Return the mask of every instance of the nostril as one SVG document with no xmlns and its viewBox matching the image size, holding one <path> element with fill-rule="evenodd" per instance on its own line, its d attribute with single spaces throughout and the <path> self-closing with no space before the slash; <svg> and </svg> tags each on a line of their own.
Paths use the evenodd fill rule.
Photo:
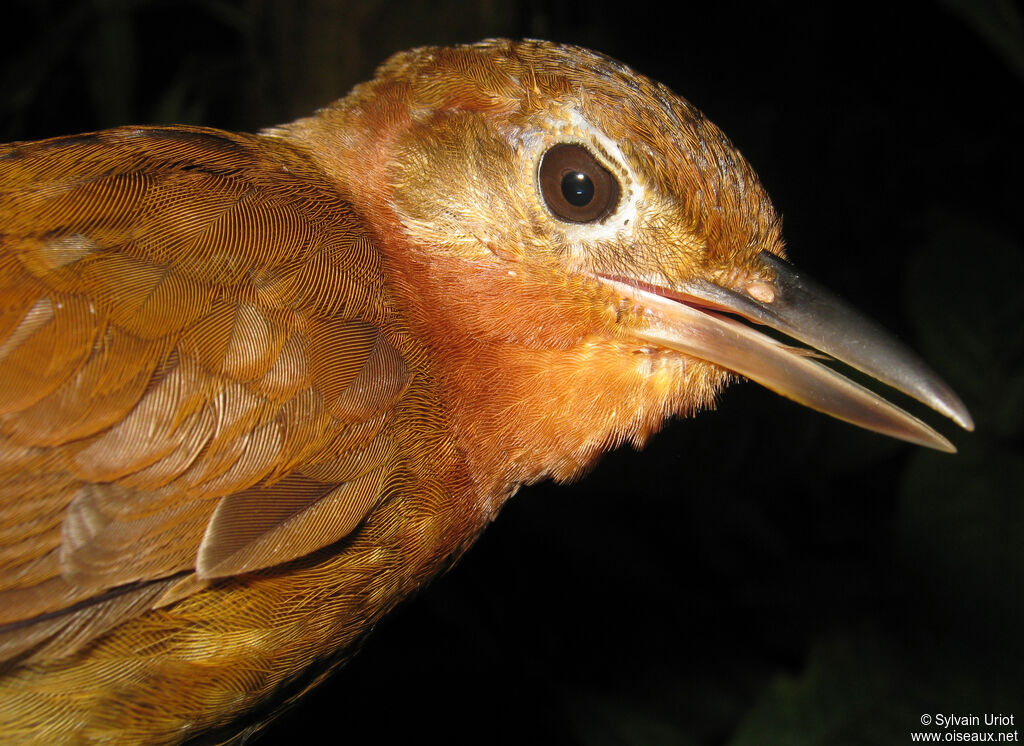
<svg viewBox="0 0 1024 746">
<path fill-rule="evenodd" d="M 769 304 L 775 301 L 776 295 L 776 291 L 770 284 L 760 281 L 755 281 L 748 284 L 745 288 L 746 293 L 754 299 L 765 304 Z"/>
</svg>

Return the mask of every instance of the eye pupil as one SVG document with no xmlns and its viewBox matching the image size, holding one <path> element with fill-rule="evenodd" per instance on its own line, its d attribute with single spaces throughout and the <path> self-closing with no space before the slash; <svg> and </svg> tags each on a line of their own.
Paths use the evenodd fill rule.
<svg viewBox="0 0 1024 746">
<path fill-rule="evenodd" d="M 585 146 L 574 143 L 563 143 L 552 146 L 543 156 L 538 167 L 538 179 L 541 195 L 548 210 L 559 220 L 575 223 L 590 223 L 600 221 L 614 211 L 618 204 L 620 191 L 617 179 Z"/>
<path fill-rule="evenodd" d="M 593 182 L 584 172 L 567 172 L 562 179 L 561 188 L 562 194 L 568 203 L 576 207 L 584 207 L 592 201 L 595 191 Z"/>
</svg>

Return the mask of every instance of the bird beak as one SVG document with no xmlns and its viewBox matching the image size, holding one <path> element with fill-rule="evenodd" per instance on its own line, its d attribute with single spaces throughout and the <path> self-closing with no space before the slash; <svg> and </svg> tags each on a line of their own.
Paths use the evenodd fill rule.
<svg viewBox="0 0 1024 746">
<path fill-rule="evenodd" d="M 973 430 L 973 419 L 953 390 L 916 355 L 889 334 L 778 257 L 762 251 L 751 275 L 757 279 L 737 290 L 701 279 L 668 289 L 615 277 L 600 277 L 601 281 L 643 306 L 650 324 L 634 333 L 647 342 L 711 362 L 739 374 L 797 402 L 860 427 L 942 451 L 956 452 L 950 441 L 912 415 L 822 363 L 820 359 L 840 361 L 942 413 L 967 430 Z M 789 346 L 749 326 L 735 317 L 770 328 L 813 348 Z"/>
</svg>

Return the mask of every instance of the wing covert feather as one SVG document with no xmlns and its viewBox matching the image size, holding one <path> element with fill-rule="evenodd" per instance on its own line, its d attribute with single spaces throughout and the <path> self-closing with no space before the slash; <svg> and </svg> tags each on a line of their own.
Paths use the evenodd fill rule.
<svg viewBox="0 0 1024 746">
<path fill-rule="evenodd" d="M 170 586 L 202 588 L 178 582 L 198 570 L 200 580 L 244 573 L 279 564 L 344 538 L 385 493 L 394 454 L 388 435 L 392 413 L 412 379 L 400 325 L 386 297 L 381 259 L 352 209 L 315 167 L 285 144 L 200 128 L 124 129 L 0 148 L 0 568 L 0 659 L 36 646 L 36 652 L 70 649 L 148 607 Z"/>
</svg>

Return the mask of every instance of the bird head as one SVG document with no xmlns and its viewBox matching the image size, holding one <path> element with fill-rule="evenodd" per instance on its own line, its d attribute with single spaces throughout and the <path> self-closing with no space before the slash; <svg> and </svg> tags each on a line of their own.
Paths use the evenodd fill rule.
<svg viewBox="0 0 1024 746">
<path fill-rule="evenodd" d="M 500 463 L 514 468 L 493 476 L 510 483 L 575 476 L 604 449 L 626 439 L 640 445 L 669 416 L 709 406 L 724 383 L 739 373 L 801 403 L 858 425 L 941 450 L 953 450 L 950 442 L 921 421 L 818 361 L 832 357 L 918 399 L 970 429 L 971 418 L 954 393 L 911 352 L 784 261 L 779 219 L 752 168 L 718 128 L 672 91 L 593 51 L 536 41 L 493 41 L 463 47 L 419 49 L 397 55 L 382 66 L 375 79 L 317 115 L 271 132 L 305 147 L 352 201 L 383 248 L 399 299 L 434 352 L 436 373 L 471 454 L 501 453 Z M 771 328 L 804 346 L 783 343 L 756 327 Z"/>
</svg>

